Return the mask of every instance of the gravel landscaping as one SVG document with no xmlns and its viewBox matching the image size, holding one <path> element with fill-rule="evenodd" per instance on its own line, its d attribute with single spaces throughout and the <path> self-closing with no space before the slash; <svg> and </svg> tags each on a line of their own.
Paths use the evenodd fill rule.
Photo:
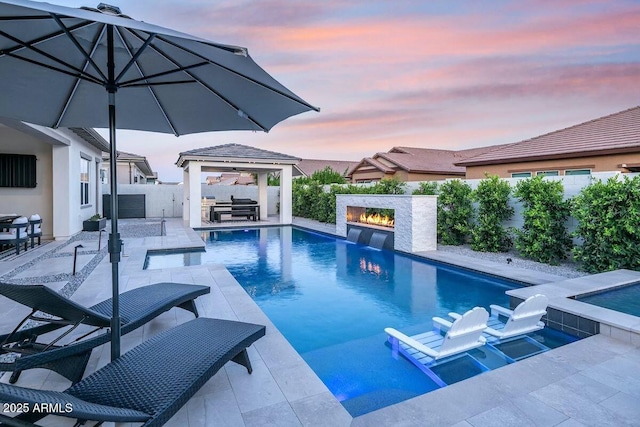
<svg viewBox="0 0 640 427">
<path fill-rule="evenodd" d="M 68 280 L 67 284 L 58 292 L 67 298 L 72 295 L 108 253 L 105 245 L 101 250 L 97 250 L 99 233 L 82 231 L 73 236 L 63 244 L 47 252 L 3 275 L 0 279 L 7 282 L 19 284 L 36 284 L 58 282 Z M 77 242 L 86 242 L 89 241 L 96 241 L 96 250 L 88 250 L 84 248 L 78 250 L 78 255 L 94 255 L 91 261 L 74 275 L 70 273 L 22 278 L 13 278 L 21 273 L 28 270 L 38 263 L 48 259 L 67 257 L 73 256 L 73 252 L 67 251 L 69 245 L 73 245 Z M 160 236 L 161 220 L 121 220 L 118 229 L 122 238 L 139 238 L 155 236 Z M 108 234 L 110 230 L 110 223 L 107 223 L 106 233 L 102 233 L 103 246 L 108 239 Z"/>
<path fill-rule="evenodd" d="M 438 245 L 438 250 L 446 252 L 454 253 L 465 256 L 501 263 L 506 263 L 508 259 L 511 259 L 511 264 L 515 267 L 547 273 L 569 278 L 574 278 L 589 275 L 585 272 L 578 271 L 575 264 L 571 262 L 564 263 L 557 266 L 553 266 L 525 259 L 519 257 L 515 251 L 511 251 L 503 253 L 494 253 L 473 251 L 468 245 L 460 246 L 454 246 Z"/>
</svg>

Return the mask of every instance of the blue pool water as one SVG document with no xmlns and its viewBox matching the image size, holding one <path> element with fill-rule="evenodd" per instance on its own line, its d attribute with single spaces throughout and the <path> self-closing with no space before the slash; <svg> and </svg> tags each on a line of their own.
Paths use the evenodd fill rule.
<svg viewBox="0 0 640 427">
<path fill-rule="evenodd" d="M 583 302 L 618 311 L 640 317 L 640 284 L 635 284 L 604 292 L 583 297 L 578 297 L 577 299 Z"/>
<path fill-rule="evenodd" d="M 513 283 L 469 273 L 463 270 L 433 264 L 391 251 L 377 250 L 342 240 L 289 227 L 229 231 L 215 231 L 203 233 L 207 252 L 154 255 L 148 255 L 146 269 L 207 263 L 222 263 L 238 281 L 350 413 L 355 416 L 437 389 L 436 384 L 404 358 L 394 359 L 386 342 L 385 327 L 393 327 L 409 335 L 431 330 L 433 316 L 446 317 L 450 311 L 462 313 L 476 306 L 483 306 L 488 309 L 490 304 L 509 305 L 505 290 L 517 287 Z M 546 330 L 533 338 L 549 347 L 556 347 L 574 339 L 566 335 Z M 453 382 L 471 376 L 461 364 L 442 368 Z M 477 350 L 480 358 L 487 357 Z"/>
</svg>

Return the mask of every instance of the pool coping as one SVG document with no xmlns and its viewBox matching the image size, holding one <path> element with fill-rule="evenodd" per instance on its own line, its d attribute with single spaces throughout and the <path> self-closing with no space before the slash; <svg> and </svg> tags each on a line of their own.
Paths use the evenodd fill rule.
<svg viewBox="0 0 640 427">
<path fill-rule="evenodd" d="M 508 296 L 521 300 L 537 293 L 541 293 L 549 296 L 549 307 L 567 314 L 559 322 L 563 330 L 574 327 L 575 321 L 579 322 L 583 319 L 599 323 L 599 333 L 609 336 L 634 345 L 640 345 L 640 317 L 635 316 L 580 301 L 574 298 L 585 295 L 602 292 L 640 283 L 640 272 L 629 270 L 622 269 L 618 270 L 524 288 L 506 291 Z M 566 328 L 567 321 L 572 324 Z M 570 317 L 577 316 L 577 320 Z"/>
</svg>

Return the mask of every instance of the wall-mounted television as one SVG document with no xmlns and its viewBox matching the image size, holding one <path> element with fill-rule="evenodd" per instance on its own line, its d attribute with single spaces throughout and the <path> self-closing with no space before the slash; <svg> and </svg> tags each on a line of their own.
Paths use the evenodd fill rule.
<svg viewBox="0 0 640 427">
<path fill-rule="evenodd" d="M 36 155 L 8 154 L 0 153 L 0 187 L 11 187 L 32 188 L 36 187 Z"/>
</svg>

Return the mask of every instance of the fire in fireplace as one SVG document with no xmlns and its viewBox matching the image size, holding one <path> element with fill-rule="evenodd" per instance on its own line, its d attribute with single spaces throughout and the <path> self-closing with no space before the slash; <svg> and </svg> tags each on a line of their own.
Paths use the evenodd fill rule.
<svg viewBox="0 0 640 427">
<path fill-rule="evenodd" d="M 388 227 L 394 227 L 394 220 L 386 215 L 382 215 L 379 213 L 371 214 L 367 215 L 364 213 L 358 217 L 358 222 L 363 223 L 376 225 Z"/>
<path fill-rule="evenodd" d="M 347 222 L 356 223 L 379 226 L 389 228 L 394 228 L 394 218 L 379 212 L 371 212 L 372 208 L 369 209 L 361 207 L 357 207 L 347 206 Z"/>
</svg>

